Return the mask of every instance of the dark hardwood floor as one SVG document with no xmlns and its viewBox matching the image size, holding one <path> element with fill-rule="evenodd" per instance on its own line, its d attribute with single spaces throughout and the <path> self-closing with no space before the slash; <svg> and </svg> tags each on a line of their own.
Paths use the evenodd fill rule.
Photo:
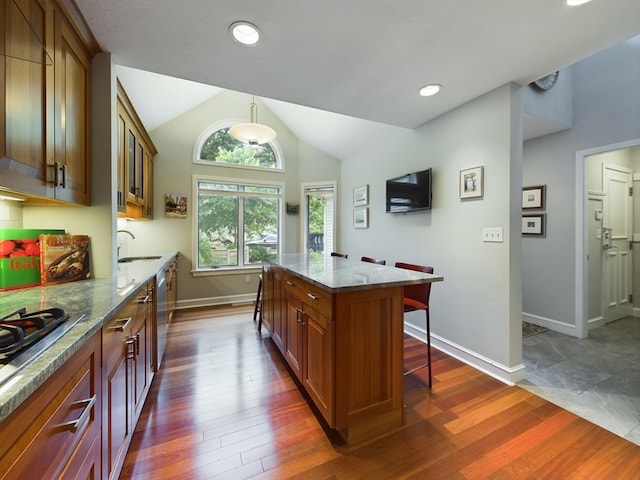
<svg viewBox="0 0 640 480">
<path fill-rule="evenodd" d="M 178 312 L 171 329 L 161 371 L 156 375 L 124 465 L 121 479 L 288 479 L 633 479 L 640 479 L 640 447 L 609 432 L 518 387 L 510 387 L 438 351 L 433 352 L 434 389 L 427 389 L 425 368 L 405 378 L 406 423 L 402 428 L 364 444 L 346 447 L 328 435 L 297 388 L 267 333 L 256 334 L 251 308 L 228 308 Z M 424 359 L 424 346 L 408 336 L 405 341 L 405 361 L 408 368 Z"/>
</svg>

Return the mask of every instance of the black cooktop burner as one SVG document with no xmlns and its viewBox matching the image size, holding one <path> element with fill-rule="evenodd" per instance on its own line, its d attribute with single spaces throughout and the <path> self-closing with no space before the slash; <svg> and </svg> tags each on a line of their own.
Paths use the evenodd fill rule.
<svg viewBox="0 0 640 480">
<path fill-rule="evenodd" d="M 54 308 L 33 312 L 27 313 L 26 309 L 22 308 L 4 317 L 0 318 L 0 363 L 9 360 L 16 354 L 26 349 L 51 332 L 68 319 L 69 315 L 59 308 Z"/>
</svg>

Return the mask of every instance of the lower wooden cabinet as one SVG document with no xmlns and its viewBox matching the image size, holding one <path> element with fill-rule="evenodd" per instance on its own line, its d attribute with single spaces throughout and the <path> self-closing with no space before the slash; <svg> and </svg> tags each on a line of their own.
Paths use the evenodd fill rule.
<svg viewBox="0 0 640 480">
<path fill-rule="evenodd" d="M 7 479 L 101 478 L 101 466 L 100 437 L 102 402 L 100 371 L 101 337 L 98 332 L 59 369 L 26 401 L 0 425 L 1 436 L 0 447 L 0 478 Z"/>
<path fill-rule="evenodd" d="M 152 342 L 151 335 L 152 329 L 147 286 L 144 286 L 134 298 L 120 308 L 113 317 L 103 326 L 103 386 L 105 401 L 103 412 L 103 456 L 105 460 L 105 478 L 113 479 L 118 478 L 133 433 L 151 383 L 152 375 Z"/>
<path fill-rule="evenodd" d="M 334 292 L 324 289 L 276 265 L 268 265 L 263 270 L 264 290 L 266 294 L 264 308 L 269 320 L 264 323 L 293 374 L 329 427 L 335 430 L 349 445 L 372 438 L 402 425 L 403 417 L 403 287 L 385 287 Z"/>
</svg>

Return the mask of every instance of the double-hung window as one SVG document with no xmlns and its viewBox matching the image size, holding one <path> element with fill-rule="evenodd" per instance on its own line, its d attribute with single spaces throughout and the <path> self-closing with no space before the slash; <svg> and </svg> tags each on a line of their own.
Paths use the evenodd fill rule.
<svg viewBox="0 0 640 480">
<path fill-rule="evenodd" d="M 194 180 L 194 198 L 197 239 L 196 246 L 196 261 L 195 270 L 203 272 L 218 269 L 231 269 L 257 267 L 263 262 L 273 260 L 280 250 L 281 240 L 281 224 L 284 184 L 256 181 L 228 179 L 195 175 Z"/>
</svg>

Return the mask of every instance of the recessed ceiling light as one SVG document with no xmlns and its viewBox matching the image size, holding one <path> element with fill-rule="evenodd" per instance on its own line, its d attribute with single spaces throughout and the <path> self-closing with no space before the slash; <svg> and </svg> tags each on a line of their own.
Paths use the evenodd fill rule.
<svg viewBox="0 0 640 480">
<path fill-rule="evenodd" d="M 592 0 L 566 0 L 566 4 L 569 6 L 577 6 L 582 5 L 591 1 Z"/>
<path fill-rule="evenodd" d="M 424 86 L 419 89 L 419 94 L 422 96 L 431 96 L 436 94 L 441 90 L 442 86 L 438 84 L 430 84 Z"/>
<path fill-rule="evenodd" d="M 249 46 L 255 45 L 259 42 L 261 35 L 260 30 L 254 25 L 245 21 L 238 21 L 231 24 L 229 28 L 229 32 L 234 40 L 244 45 Z"/>
</svg>

